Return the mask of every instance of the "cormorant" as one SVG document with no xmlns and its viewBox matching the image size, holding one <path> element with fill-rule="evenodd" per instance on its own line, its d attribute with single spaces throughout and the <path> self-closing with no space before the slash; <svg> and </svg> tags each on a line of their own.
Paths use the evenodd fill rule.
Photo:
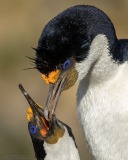
<svg viewBox="0 0 128 160">
<path fill-rule="evenodd" d="M 74 136 L 71 129 L 68 125 L 57 119 L 55 115 L 55 111 L 54 110 L 54 114 L 51 109 L 52 114 L 50 119 L 48 121 L 44 116 L 44 112 L 45 108 L 43 109 L 36 104 L 29 95 L 24 89 L 22 85 L 19 85 L 19 87 L 22 92 L 30 105 L 27 112 L 28 128 L 32 141 L 35 153 L 36 159 L 39 160 L 80 160 L 80 159 L 77 147 Z"/>
<path fill-rule="evenodd" d="M 83 5 L 79 5 L 67 9 L 49 21 L 43 30 L 36 49 L 36 54 L 35 61 L 36 67 L 41 73 L 43 78 L 50 86 L 48 98 L 46 105 L 47 111 L 44 116 L 48 117 L 51 106 L 55 109 L 57 102 L 62 91 L 67 89 L 74 85 L 78 81 L 80 82 L 77 93 L 77 112 L 86 138 L 91 149 L 92 153 L 96 160 L 124 160 L 128 159 L 128 97 L 127 99 L 128 91 L 128 39 L 118 39 L 116 35 L 115 29 L 109 17 L 102 11 L 93 6 Z"/>
</svg>

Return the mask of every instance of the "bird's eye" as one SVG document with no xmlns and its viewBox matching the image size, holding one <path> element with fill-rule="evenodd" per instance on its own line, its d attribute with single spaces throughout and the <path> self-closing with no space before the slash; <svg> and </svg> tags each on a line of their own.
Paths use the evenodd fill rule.
<svg viewBox="0 0 128 160">
<path fill-rule="evenodd" d="M 36 134 L 36 127 L 37 126 L 33 125 L 29 127 L 29 130 L 31 134 Z"/>
<path fill-rule="evenodd" d="M 69 59 L 65 61 L 62 68 L 65 70 L 69 68 L 70 66 L 70 60 Z"/>
</svg>

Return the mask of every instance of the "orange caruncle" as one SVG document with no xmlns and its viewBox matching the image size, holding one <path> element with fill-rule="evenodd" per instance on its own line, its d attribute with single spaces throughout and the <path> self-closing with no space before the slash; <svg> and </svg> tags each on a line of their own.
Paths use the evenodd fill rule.
<svg viewBox="0 0 128 160">
<path fill-rule="evenodd" d="M 30 106 L 27 111 L 27 120 L 30 121 L 31 121 L 31 120 L 33 116 L 33 112 Z"/>
<path fill-rule="evenodd" d="M 47 76 L 43 74 L 41 75 L 42 79 L 47 83 L 45 84 L 54 83 L 52 84 L 56 83 L 57 80 L 59 76 L 60 72 L 61 71 L 58 70 L 50 72 L 48 76 Z"/>
<path fill-rule="evenodd" d="M 33 117 L 33 112 L 30 106 L 28 108 L 26 117 L 29 122 L 30 122 Z M 37 104 L 41 109 L 42 107 Z"/>
</svg>

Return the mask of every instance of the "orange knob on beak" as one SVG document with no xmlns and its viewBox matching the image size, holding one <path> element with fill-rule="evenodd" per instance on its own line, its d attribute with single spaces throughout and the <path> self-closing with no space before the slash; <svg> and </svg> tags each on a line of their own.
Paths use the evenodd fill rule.
<svg viewBox="0 0 128 160">
<path fill-rule="evenodd" d="M 53 71 L 48 74 L 48 76 L 47 76 L 43 74 L 41 75 L 42 79 L 46 82 L 46 84 L 52 83 L 52 84 L 56 83 L 60 74 L 60 70 L 55 70 L 57 71 Z"/>
</svg>

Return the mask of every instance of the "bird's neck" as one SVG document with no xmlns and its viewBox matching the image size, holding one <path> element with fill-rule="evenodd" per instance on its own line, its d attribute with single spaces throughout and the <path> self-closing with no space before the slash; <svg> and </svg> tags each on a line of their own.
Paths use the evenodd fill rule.
<svg viewBox="0 0 128 160">
<path fill-rule="evenodd" d="M 44 147 L 46 154 L 46 155 L 45 159 L 48 160 L 69 160 L 67 159 L 74 160 L 80 160 L 78 150 L 75 144 L 73 137 L 70 137 L 70 136 L 66 128 L 67 127 L 63 127 L 65 128 L 65 132 L 63 136 L 63 137 L 60 138 L 56 144 L 49 144 L 45 142 L 44 143 Z"/>
<path fill-rule="evenodd" d="M 113 60 L 108 47 L 108 42 L 105 36 L 99 34 L 94 40 L 90 49 L 91 54 L 88 57 L 83 63 L 84 67 L 81 72 L 79 69 L 81 76 L 85 76 L 80 82 L 77 95 L 77 100 L 78 106 L 77 104 L 78 113 L 85 136 L 92 150 L 94 156 L 96 160 L 112 160 L 119 159 L 123 160 L 127 159 L 128 155 L 128 145 L 127 141 L 128 137 L 127 130 L 128 132 L 128 97 L 127 99 L 128 91 L 128 74 L 127 70 L 128 64 L 124 63 L 120 64 Z M 101 41 L 99 44 L 97 40 Z"/>
<path fill-rule="evenodd" d="M 59 140 L 55 141 L 57 142 L 53 144 L 51 143 L 47 143 L 46 141 L 38 139 L 33 136 L 31 136 L 31 137 L 33 144 L 34 149 L 37 160 L 68 160 L 80 160 L 79 154 L 78 151 L 73 134 L 70 127 L 66 125 L 66 124 L 62 122 L 63 123 L 65 132 L 64 132 L 63 136 L 59 138 Z"/>
<path fill-rule="evenodd" d="M 118 65 L 112 62 L 108 63 L 103 60 L 103 64 L 100 69 L 100 64 L 102 64 L 102 56 L 101 58 L 92 71 L 89 76 L 84 78 L 80 83 L 78 90 L 77 96 L 78 108 L 78 114 L 86 137 L 88 142 L 91 147 L 94 157 L 98 160 L 111 160 L 120 159 L 125 160 L 128 156 L 128 145 L 127 141 L 128 137 L 127 130 L 128 132 L 128 108 L 127 104 L 128 84 L 128 75 L 127 68 L 128 64 Z M 98 80 L 93 79 L 98 77 Z"/>
<path fill-rule="evenodd" d="M 84 79 L 89 81 L 89 83 L 94 84 L 101 83 L 108 80 L 108 79 L 110 80 L 116 73 L 117 75 L 118 70 L 118 66 L 119 66 L 117 62 L 113 60 L 112 55 L 110 49 L 111 51 L 107 37 L 103 34 L 100 34 L 96 36 L 92 42 L 89 50 L 87 58 L 80 63 L 77 63 L 76 65 L 76 69 L 79 75 L 79 80 L 80 80 Z"/>
</svg>

